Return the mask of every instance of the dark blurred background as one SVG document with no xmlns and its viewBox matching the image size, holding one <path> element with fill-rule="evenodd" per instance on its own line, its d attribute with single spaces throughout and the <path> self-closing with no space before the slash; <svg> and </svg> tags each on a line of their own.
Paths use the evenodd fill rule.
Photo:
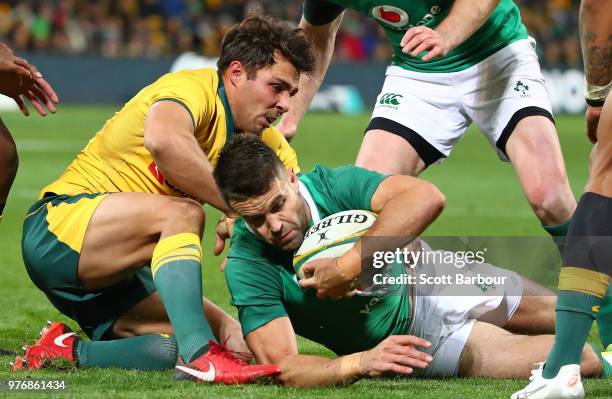
<svg viewBox="0 0 612 399">
<path fill-rule="evenodd" d="M 98 0 L 94 1 L 74 0 L 20 0 L 16 1 L 0 1 L 0 39 L 19 52 L 42 52 L 50 54 L 79 54 L 100 55 L 105 57 L 152 58 L 175 55 L 188 51 L 194 51 L 209 57 L 217 56 L 221 38 L 231 25 L 241 20 L 250 9 L 261 8 L 268 14 L 298 23 L 301 13 L 301 0 Z M 536 38 L 541 62 L 545 68 L 566 67 L 581 67 L 581 59 L 577 28 L 579 0 L 518 0 L 518 4 L 530 35 Z M 335 60 L 340 61 L 387 61 L 390 56 L 390 48 L 381 30 L 373 19 L 367 19 L 348 11 L 338 36 Z"/>
</svg>

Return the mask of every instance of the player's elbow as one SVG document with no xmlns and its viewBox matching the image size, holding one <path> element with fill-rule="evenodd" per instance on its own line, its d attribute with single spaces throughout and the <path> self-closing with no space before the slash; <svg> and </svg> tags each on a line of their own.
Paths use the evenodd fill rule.
<svg viewBox="0 0 612 399">
<path fill-rule="evenodd" d="M 423 206 L 427 207 L 428 212 L 435 218 L 442 212 L 446 205 L 446 198 L 442 192 L 433 184 L 429 182 L 422 180 L 419 187 L 420 197 L 422 201 Z"/>
<path fill-rule="evenodd" d="M 144 145 L 147 150 L 151 153 L 154 159 L 161 157 L 167 152 L 172 145 L 170 136 L 154 130 L 145 131 L 144 140 Z"/>
</svg>

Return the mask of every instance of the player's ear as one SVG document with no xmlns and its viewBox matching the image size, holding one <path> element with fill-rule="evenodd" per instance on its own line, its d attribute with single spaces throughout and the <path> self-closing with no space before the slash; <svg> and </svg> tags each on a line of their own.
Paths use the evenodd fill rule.
<svg viewBox="0 0 612 399">
<path fill-rule="evenodd" d="M 291 186 L 296 190 L 298 189 L 298 180 L 297 176 L 292 167 L 288 167 L 290 168 L 287 168 L 287 172 Z"/>
<path fill-rule="evenodd" d="M 244 67 L 240 61 L 235 60 L 231 62 L 227 69 L 228 70 L 229 78 L 230 82 L 235 86 L 242 80 L 245 75 L 246 77 L 246 71 Z"/>
</svg>

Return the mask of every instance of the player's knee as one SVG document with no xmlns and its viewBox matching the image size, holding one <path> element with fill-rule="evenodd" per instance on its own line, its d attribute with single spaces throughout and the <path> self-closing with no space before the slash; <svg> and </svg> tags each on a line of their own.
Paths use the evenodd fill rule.
<svg viewBox="0 0 612 399">
<path fill-rule="evenodd" d="M 566 220 L 560 220 L 560 213 L 567 213 L 568 208 L 574 208 L 569 204 L 570 198 L 566 198 L 562 184 L 555 184 L 549 183 L 542 185 L 538 184 L 531 187 L 526 188 L 526 196 L 534 212 L 540 220 L 547 224 L 562 223 Z"/>
<path fill-rule="evenodd" d="M 581 357 L 581 374 L 586 377 L 596 377 L 601 375 L 602 369 L 602 365 L 600 359 L 591 345 L 586 344 L 583 349 Z"/>
<path fill-rule="evenodd" d="M 193 230 L 202 231 L 204 226 L 205 218 L 205 214 L 200 204 L 195 201 L 187 199 L 185 199 L 178 201 L 172 201 L 170 206 L 165 211 L 165 226 L 172 226 L 173 229 L 186 230 Z"/>
</svg>

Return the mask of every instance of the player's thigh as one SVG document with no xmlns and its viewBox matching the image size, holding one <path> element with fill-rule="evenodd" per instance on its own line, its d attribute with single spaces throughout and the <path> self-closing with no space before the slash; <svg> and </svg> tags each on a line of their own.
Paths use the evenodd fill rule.
<svg viewBox="0 0 612 399">
<path fill-rule="evenodd" d="M 489 323 L 476 322 L 467 341 L 459 361 L 459 376 L 466 377 L 513 378 L 523 378 L 528 377 L 535 363 L 545 360 L 552 345 L 555 336 L 549 335 L 535 336 L 515 335 Z"/>
<path fill-rule="evenodd" d="M 526 378 L 530 376 L 535 363 L 542 362 L 546 359 L 554 342 L 554 335 L 516 335 L 508 332 L 496 326 L 482 322 L 476 322 L 473 327 L 459 360 L 459 377 L 516 378 Z M 595 376 L 601 373 L 601 362 L 590 345 L 586 344 L 583 349 L 581 357 L 581 373 L 586 376 Z"/>
<path fill-rule="evenodd" d="M 543 116 L 536 115 L 524 118 L 517 124 L 506 145 L 506 150 L 509 158 L 517 172 L 519 178 L 524 185 L 551 186 L 567 185 L 567 178 L 560 144 L 555 127 L 550 119 Z"/>
<path fill-rule="evenodd" d="M 204 221 L 204 215 L 200 205 L 193 200 L 143 193 L 114 193 L 108 195 L 98 206 L 88 223 L 81 250 L 78 268 L 79 278 L 85 287 L 89 289 L 104 287 L 117 282 L 131 275 L 135 269 L 149 265 L 154 248 L 158 241 L 166 235 L 182 233 L 193 233 L 201 235 Z"/>
<path fill-rule="evenodd" d="M 612 99 L 608 95 L 608 100 L 605 102 L 598 125 L 597 132 L 598 141 L 592 153 L 591 160 L 589 181 L 585 190 L 609 197 L 612 197 Z"/>
<path fill-rule="evenodd" d="M 456 74 L 431 74 L 411 72 L 391 65 L 387 70 L 385 82 L 376 102 L 370 122 L 366 130 L 366 134 L 358 155 L 356 165 L 382 172 L 416 175 L 429 165 L 449 155 L 452 149 L 467 129 L 469 123 L 452 88 Z"/>
<path fill-rule="evenodd" d="M 554 292 L 528 279 L 523 277 L 523 293 L 520 299 L 520 303 L 507 324 L 502 326 L 505 329 L 516 333 L 531 334 L 554 334 L 555 330 L 555 314 L 556 296 Z"/>
<path fill-rule="evenodd" d="M 370 130 L 365 135 L 360 148 L 355 164 L 360 167 L 386 174 L 400 174 L 413 176 L 417 176 L 425 169 L 426 165 L 412 145 L 402 137 L 392 133 L 382 130 Z"/>
<path fill-rule="evenodd" d="M 149 334 L 151 333 L 174 334 L 173 330 L 166 311 L 160 296 L 158 292 L 153 292 L 152 294 L 143 299 L 119 317 L 113 326 L 112 332 L 114 336 L 119 338 Z M 210 300 L 203 298 L 203 304 L 205 315 L 216 337 L 221 341 L 229 339 L 235 334 L 237 339 L 242 337 L 239 322 Z"/>
</svg>

